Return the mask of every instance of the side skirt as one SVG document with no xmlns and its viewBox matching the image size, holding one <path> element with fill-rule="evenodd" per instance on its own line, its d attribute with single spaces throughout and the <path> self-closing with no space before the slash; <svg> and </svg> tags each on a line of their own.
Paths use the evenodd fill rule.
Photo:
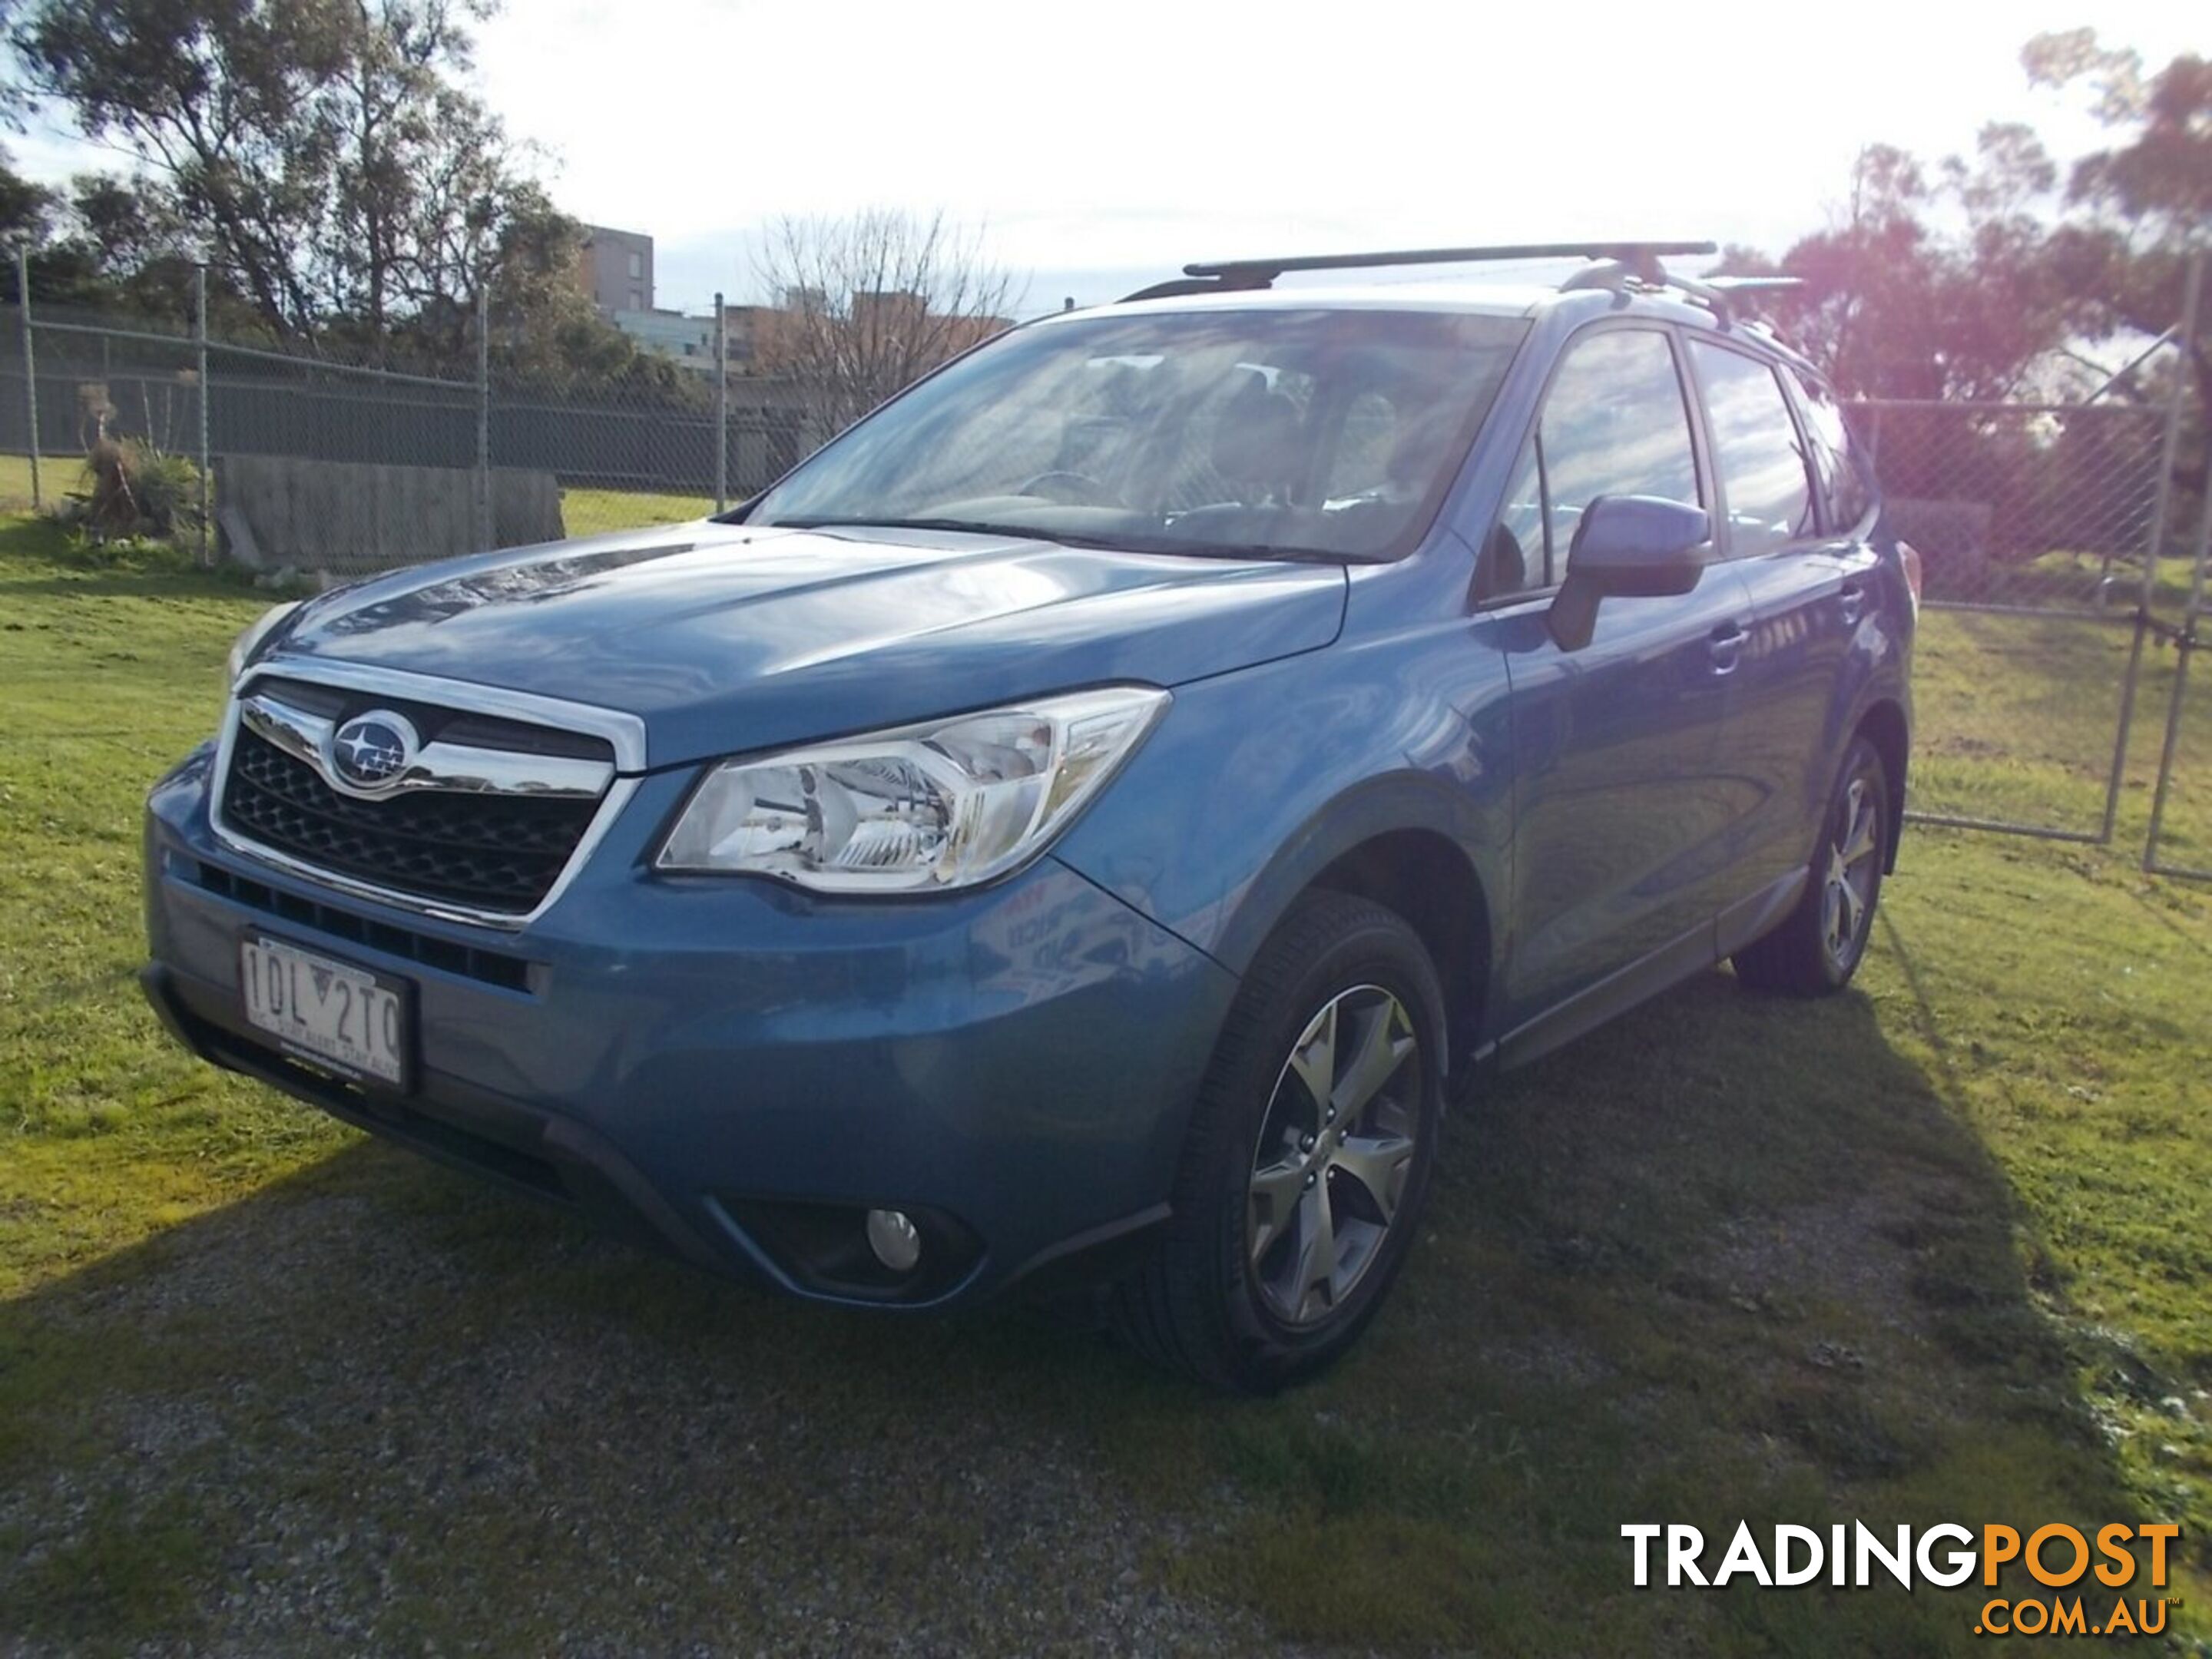
<svg viewBox="0 0 2212 1659">
<path fill-rule="evenodd" d="M 1800 869 L 1728 909 L 1500 1037 L 1480 1059 L 1488 1069 L 1510 1070 L 1529 1063 L 1713 965 L 1764 935 L 1789 915 L 1803 891 L 1808 872 Z"/>
</svg>

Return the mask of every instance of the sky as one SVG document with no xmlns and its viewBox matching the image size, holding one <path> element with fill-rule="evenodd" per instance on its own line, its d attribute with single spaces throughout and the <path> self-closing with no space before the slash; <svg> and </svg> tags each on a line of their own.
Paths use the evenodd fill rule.
<svg viewBox="0 0 2212 1659">
<path fill-rule="evenodd" d="M 2017 52 L 2032 33 L 2094 21 L 2106 43 L 2135 46 L 2154 67 L 2182 50 L 2212 51 L 2212 14 L 2196 0 L 1812 0 L 1798 5 L 1536 0 L 1534 3 L 1159 0 L 1053 7 L 1030 0 L 771 3 L 767 0 L 512 0 L 477 30 L 477 87 L 515 135 L 539 148 L 538 170 L 563 208 L 581 219 L 655 236 L 658 305 L 683 311 L 759 296 L 758 228 L 781 215 L 835 216 L 871 205 L 936 212 L 972 228 L 1022 296 L 1021 314 L 1108 300 L 1194 259 L 1379 247 L 1602 238 L 1705 237 L 1780 250 L 1836 215 L 1859 147 L 1883 140 L 1932 157 L 1966 149 L 1986 119 L 2027 119 L 2063 155 L 2097 145 L 2081 103 L 2027 88 Z M 119 161 L 38 123 L 12 146 L 24 171 L 46 178 Z"/>
</svg>

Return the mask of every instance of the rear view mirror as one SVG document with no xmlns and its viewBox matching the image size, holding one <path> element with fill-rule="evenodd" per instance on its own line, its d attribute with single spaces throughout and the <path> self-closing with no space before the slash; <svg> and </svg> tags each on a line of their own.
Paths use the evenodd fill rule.
<svg viewBox="0 0 2212 1659">
<path fill-rule="evenodd" d="M 1680 596 L 1695 589 L 1710 553 L 1711 526 L 1708 514 L 1697 506 L 1663 498 L 1632 495 L 1595 497 L 1583 512 L 1570 550 L 1567 574 L 1548 615 L 1550 631 L 1562 650 L 1575 651 L 1589 643 L 1599 602 L 1605 598 Z"/>
</svg>

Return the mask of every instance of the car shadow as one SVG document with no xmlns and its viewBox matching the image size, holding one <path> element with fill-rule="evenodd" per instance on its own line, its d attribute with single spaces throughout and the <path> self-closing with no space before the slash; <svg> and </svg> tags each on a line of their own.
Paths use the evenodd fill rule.
<svg viewBox="0 0 2212 1659">
<path fill-rule="evenodd" d="M 1451 1126 L 1423 1237 L 1397 1294 L 1354 1358 L 1320 1382 L 1268 1401 L 1219 1400 L 1150 1372 L 1080 1322 L 1012 1308 L 941 1321 L 851 1315 L 788 1305 L 598 1236 L 577 1223 L 367 1141 L 0 1307 L 0 1608 L 33 1644 L 404 1650 L 1254 1649 L 1284 1638 L 1392 1650 L 1480 1644 L 1510 1631 L 1527 1650 L 1676 1650 L 1927 1651 L 1967 1646 L 1979 1591 L 1637 1592 L 1621 1524 L 1682 1520 L 1706 1529 L 1711 1567 L 1736 1522 L 2099 1522 L 2136 1517 L 2082 1400 L 2028 1218 L 1953 1100 L 1931 1013 L 1933 1072 L 1897 1052 L 1883 1021 L 1923 1018 L 1912 998 L 1756 999 L 1714 972 L 1522 1073 L 1480 1090 Z M 1909 988 L 1911 962 L 1893 934 L 1881 949 Z"/>
</svg>

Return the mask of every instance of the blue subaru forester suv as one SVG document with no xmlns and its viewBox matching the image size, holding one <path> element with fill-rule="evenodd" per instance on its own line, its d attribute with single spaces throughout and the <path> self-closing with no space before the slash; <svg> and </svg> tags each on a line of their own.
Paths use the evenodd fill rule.
<svg viewBox="0 0 2212 1659">
<path fill-rule="evenodd" d="M 239 641 L 222 732 L 154 787 L 145 841 L 151 1001 L 193 1051 L 438 1158 L 622 1224 L 696 1261 L 820 1303 L 941 1310 L 1019 1285 L 1090 1285 L 1139 1350 L 1220 1386 L 1266 1390 L 1310 1374 L 1347 1348 L 1376 1310 L 1417 1232 L 1448 1099 L 1725 957 L 1750 987 L 1818 994 L 1851 977 L 1897 842 L 1906 774 L 1917 560 L 1884 532 L 1875 489 L 1827 386 L 1712 283 L 1670 276 L 1644 244 L 1238 262 L 1011 331 L 919 383 L 723 519 L 398 571 L 269 614 Z M 1274 286 L 1288 270 L 1468 259 L 1498 252 L 1587 258 L 1563 288 Z"/>
</svg>

